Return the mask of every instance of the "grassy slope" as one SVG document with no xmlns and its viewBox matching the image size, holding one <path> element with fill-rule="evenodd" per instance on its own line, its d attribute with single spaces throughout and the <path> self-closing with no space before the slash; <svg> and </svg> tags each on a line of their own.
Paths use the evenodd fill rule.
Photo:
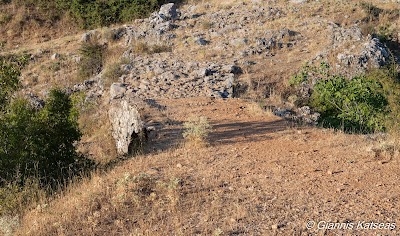
<svg viewBox="0 0 400 236">
<path fill-rule="evenodd" d="M 399 203 L 397 184 L 399 173 L 396 167 L 398 160 L 389 153 L 370 152 L 369 146 L 378 144 L 359 137 L 312 129 L 294 128 L 280 120 L 250 109 L 239 108 L 254 106 L 244 102 L 233 100 L 225 102 L 196 99 L 177 101 L 163 101 L 168 107 L 166 114 L 171 120 L 185 121 L 189 112 L 209 116 L 215 129 L 211 136 L 209 148 L 174 147 L 174 143 L 181 143 L 180 136 L 174 132 L 181 126 L 173 126 L 163 132 L 168 141 L 159 140 L 152 152 L 121 164 L 108 173 L 99 173 L 70 187 L 47 206 L 30 211 L 23 217 L 18 233 L 22 235 L 94 235 L 101 235 L 111 231 L 116 235 L 181 235 L 210 234 L 239 235 L 304 234 L 306 219 L 340 221 L 373 220 L 386 222 L 398 219 L 396 209 Z M 3 53 L 46 51 L 24 73 L 26 88 L 41 91 L 54 84 L 69 85 L 76 82 L 76 64 L 68 57 L 62 61 L 61 70 L 54 69 L 54 61 L 50 60 L 51 53 L 77 53 L 79 46 L 80 31 L 66 18 L 50 30 L 33 22 L 23 20 L 27 13 L 19 9 L 6 9 L 16 15 L 2 31 L 2 39 L 9 41 Z M 303 65 L 305 59 L 310 58 L 323 48 L 326 42 L 316 14 L 345 26 L 365 16 L 358 6 L 358 1 L 319 1 L 301 8 L 298 12 L 262 26 L 255 25 L 250 30 L 278 29 L 286 27 L 303 32 L 308 41 L 304 46 L 305 50 L 288 52 L 272 61 L 254 58 L 261 65 L 268 65 L 276 69 L 266 72 L 263 66 L 253 69 L 243 76 L 254 78 L 268 78 L 273 75 L 277 80 L 288 77 Z M 224 52 L 202 52 L 200 48 L 193 47 L 187 56 L 197 55 L 199 60 L 222 60 Z M 238 1 L 211 1 L 211 10 L 227 9 Z M 373 3 L 385 9 L 395 9 L 396 3 Z M 176 46 L 174 53 L 181 55 L 188 48 Z M 277 3 L 284 9 L 292 8 L 284 0 Z M 110 47 L 116 52 L 122 49 L 117 42 Z M 13 19 L 22 19 L 24 30 L 16 33 L 21 22 Z M 198 11 L 207 10 L 204 3 L 193 2 L 200 5 Z M 98 151 L 99 160 L 106 159 L 104 152 Z M 177 35 L 183 38 L 186 32 L 178 30 Z M 197 29 L 201 29 L 201 23 L 193 22 Z M 92 117 L 84 117 L 81 122 L 88 122 Z M 107 118 L 96 112 L 97 117 Z M 105 124 L 100 132 L 106 132 Z M 385 24 L 384 19 L 376 24 Z M 87 140 L 96 139 L 94 135 Z M 303 25 L 302 21 L 311 23 Z"/>
</svg>

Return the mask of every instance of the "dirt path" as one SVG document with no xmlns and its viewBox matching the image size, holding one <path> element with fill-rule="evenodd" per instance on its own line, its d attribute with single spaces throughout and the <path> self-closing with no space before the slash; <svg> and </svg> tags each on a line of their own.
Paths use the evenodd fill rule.
<svg viewBox="0 0 400 236">
<path fill-rule="evenodd" d="M 208 160 L 198 161 L 194 167 L 190 159 L 184 164 L 196 169 L 192 172 L 209 180 L 211 192 L 216 191 L 219 199 L 226 199 L 215 206 L 211 201 L 209 207 L 216 207 L 222 215 L 212 219 L 222 225 L 227 224 L 233 229 L 225 233 L 229 235 L 243 234 L 268 235 L 272 234 L 293 235 L 301 235 L 311 232 L 323 235 L 375 235 L 379 233 L 395 235 L 398 231 L 366 229 L 360 227 L 376 228 L 366 223 L 395 223 L 400 226 L 398 221 L 399 193 L 398 181 L 399 177 L 398 160 L 387 155 L 378 156 L 369 149 L 374 142 L 364 137 L 344 134 L 310 128 L 291 127 L 290 123 L 279 118 L 258 113 L 252 110 L 252 105 L 238 100 L 179 100 L 174 104 L 169 102 L 169 108 L 175 119 L 181 121 L 193 114 L 209 117 L 213 126 L 213 131 L 210 136 L 210 147 L 204 156 Z M 347 228 L 347 230 L 327 230 L 324 222 L 345 223 L 335 228 Z M 306 230 L 307 220 L 312 220 L 316 223 L 320 222 L 320 231 L 316 225 L 310 232 Z M 359 222 L 366 222 L 362 226 Z"/>
</svg>

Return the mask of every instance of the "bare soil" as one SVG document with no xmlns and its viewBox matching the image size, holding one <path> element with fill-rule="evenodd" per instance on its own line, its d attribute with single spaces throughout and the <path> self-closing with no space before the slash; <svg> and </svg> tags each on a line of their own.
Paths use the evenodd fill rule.
<svg viewBox="0 0 400 236">
<path fill-rule="evenodd" d="M 298 126 L 267 113 L 255 112 L 250 109 L 251 103 L 236 99 L 224 100 L 205 98 L 162 100 L 157 103 L 167 106 L 165 112 L 171 122 L 149 146 L 148 153 L 124 162 L 103 176 L 95 175 L 92 179 L 83 181 L 45 207 L 39 207 L 26 215 L 19 234 L 24 235 L 398 235 L 399 220 L 399 160 L 394 153 L 369 148 L 378 142 L 371 136 L 350 135 L 328 130 Z M 208 117 L 213 127 L 208 146 L 201 148 L 184 145 L 181 136 L 182 124 L 190 115 L 199 115 Z M 393 230 L 361 229 L 371 223 L 396 223 Z M 329 222 L 341 224 L 342 229 L 326 229 Z M 306 229 L 309 221 L 316 222 L 311 229 Z M 118 201 L 118 196 L 124 200 Z"/>
</svg>

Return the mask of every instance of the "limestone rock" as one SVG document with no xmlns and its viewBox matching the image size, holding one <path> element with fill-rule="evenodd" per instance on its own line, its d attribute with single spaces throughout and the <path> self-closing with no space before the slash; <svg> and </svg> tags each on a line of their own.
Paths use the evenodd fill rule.
<svg viewBox="0 0 400 236">
<path fill-rule="evenodd" d="M 51 60 L 55 60 L 60 59 L 61 55 L 57 53 L 55 53 L 51 56 Z"/>
<path fill-rule="evenodd" d="M 363 73 L 366 69 L 371 68 L 379 68 L 387 64 L 389 60 L 390 55 L 388 50 L 386 46 L 380 42 L 378 38 L 373 38 L 365 41 L 360 52 L 354 52 L 350 51 L 337 54 L 337 58 L 339 65 L 344 67 L 344 70 L 350 71 L 350 75 Z M 343 71 L 342 73 L 347 72 Z"/>
<path fill-rule="evenodd" d="M 36 95 L 30 92 L 26 94 L 25 93 L 25 97 L 28 101 L 31 106 L 36 110 L 41 110 L 45 105 L 45 101 L 40 98 Z"/>
<path fill-rule="evenodd" d="M 142 103 L 140 100 L 122 99 L 115 99 L 111 101 L 109 112 L 109 118 L 112 125 L 112 135 L 115 140 L 116 144 L 117 151 L 119 155 L 125 155 L 133 152 L 135 148 L 135 143 L 142 142 L 141 138 L 143 133 L 144 128 L 144 124 L 141 118 L 140 112 L 142 108 Z"/>
<path fill-rule="evenodd" d="M 111 99 L 120 98 L 122 98 L 127 89 L 125 85 L 121 83 L 113 83 L 110 88 L 110 95 Z"/>
<path fill-rule="evenodd" d="M 380 42 L 378 38 L 373 38 L 364 44 L 364 49 L 361 53 L 360 59 L 359 61 L 362 67 L 367 67 L 366 63 L 375 68 L 378 68 L 385 65 L 386 64 L 388 60 L 390 55 L 385 45 Z"/>
<path fill-rule="evenodd" d="M 178 18 L 178 15 L 176 5 L 173 3 L 169 3 L 161 6 L 158 14 L 160 18 L 161 18 L 166 21 L 170 20 L 174 20 Z"/>
<path fill-rule="evenodd" d="M 207 45 L 208 43 L 209 45 L 209 41 L 208 41 L 203 38 L 200 37 L 196 39 L 195 42 L 200 45 L 203 46 Z"/>
<path fill-rule="evenodd" d="M 91 41 L 91 40 L 95 38 L 98 33 L 96 30 L 92 30 L 87 32 L 86 32 L 82 35 L 81 40 L 81 42 L 87 43 Z"/>
</svg>

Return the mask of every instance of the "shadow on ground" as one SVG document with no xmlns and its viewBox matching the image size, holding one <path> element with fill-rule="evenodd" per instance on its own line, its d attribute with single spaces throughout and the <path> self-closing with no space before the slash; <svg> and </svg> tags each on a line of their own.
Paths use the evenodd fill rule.
<svg viewBox="0 0 400 236">
<path fill-rule="evenodd" d="M 181 127 L 181 123 L 177 124 L 164 126 L 161 130 L 157 131 L 155 132 L 157 132 L 155 137 L 150 138 L 150 142 L 146 145 L 145 150 L 146 153 L 165 151 L 176 147 L 181 143 L 182 143 L 183 138 L 182 134 L 183 130 Z"/>
<path fill-rule="evenodd" d="M 212 145 L 221 145 L 245 142 L 244 143 L 261 141 L 271 139 L 271 134 L 285 130 L 289 127 L 288 122 L 284 120 L 277 120 L 279 121 L 263 122 L 236 122 L 217 124 L 212 124 L 212 129 L 208 139 Z M 182 124 L 167 125 L 157 133 L 157 137 L 152 139 L 146 148 L 146 153 L 169 150 L 169 149 L 178 147 L 183 141 L 182 133 L 183 131 Z"/>
<path fill-rule="evenodd" d="M 252 142 L 266 140 L 271 138 L 269 135 L 276 132 L 282 131 L 288 128 L 288 123 L 284 120 L 277 120 L 279 121 L 265 122 L 240 122 L 226 123 L 213 125 L 213 131 L 209 137 L 211 144 L 231 144 L 243 142 Z"/>
</svg>

